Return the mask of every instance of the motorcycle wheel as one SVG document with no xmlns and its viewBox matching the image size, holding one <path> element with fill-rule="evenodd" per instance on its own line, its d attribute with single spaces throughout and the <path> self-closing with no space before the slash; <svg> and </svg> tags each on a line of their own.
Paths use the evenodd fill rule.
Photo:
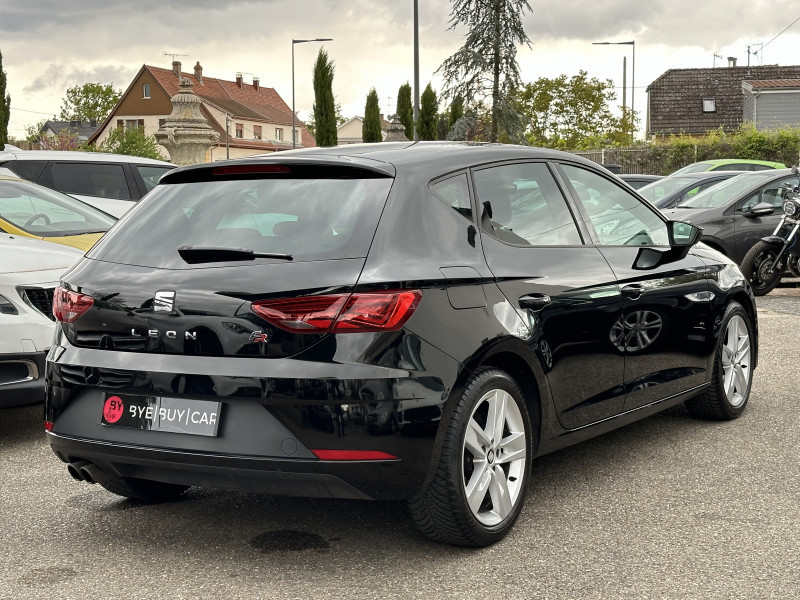
<svg viewBox="0 0 800 600">
<path fill-rule="evenodd" d="M 800 278 L 800 264 L 798 264 L 798 257 L 790 257 L 789 261 L 787 266 L 793 277 Z"/>
<path fill-rule="evenodd" d="M 782 278 L 784 269 L 782 259 L 776 266 L 775 259 L 780 250 L 775 245 L 761 240 L 751 248 L 744 257 L 741 267 L 746 279 L 750 282 L 755 296 L 762 296 L 772 291 Z"/>
</svg>

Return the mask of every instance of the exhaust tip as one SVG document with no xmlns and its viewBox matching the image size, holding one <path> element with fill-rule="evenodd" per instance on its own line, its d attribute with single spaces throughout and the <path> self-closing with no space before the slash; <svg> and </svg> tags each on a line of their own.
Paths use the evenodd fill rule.
<svg viewBox="0 0 800 600">
<path fill-rule="evenodd" d="M 67 465 L 67 469 L 70 476 L 77 481 L 83 481 L 83 477 L 80 473 L 79 468 L 77 468 L 71 463 Z"/>
<path fill-rule="evenodd" d="M 84 481 L 85 479 L 84 475 L 81 472 L 84 467 L 91 464 L 89 461 L 83 460 L 79 460 L 67 464 L 67 470 L 71 477 L 77 481 Z"/>
<path fill-rule="evenodd" d="M 101 483 L 109 479 L 108 475 L 99 467 L 92 463 L 88 463 L 80 467 L 79 473 L 83 480 L 90 484 Z"/>
</svg>

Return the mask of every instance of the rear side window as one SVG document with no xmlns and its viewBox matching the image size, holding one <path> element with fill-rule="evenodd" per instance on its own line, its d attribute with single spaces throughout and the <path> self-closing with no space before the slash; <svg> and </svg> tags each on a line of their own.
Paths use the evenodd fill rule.
<svg viewBox="0 0 800 600">
<path fill-rule="evenodd" d="M 55 163 L 52 168 L 53 188 L 66 193 L 105 198 L 127 200 L 131 198 L 127 182 L 122 165 L 114 164 L 90 163 Z"/>
<path fill-rule="evenodd" d="M 133 168 L 138 171 L 139 174 L 142 178 L 148 192 L 155 187 L 162 175 L 171 170 L 174 167 L 167 167 L 144 165 L 134 165 Z"/>
<path fill-rule="evenodd" d="M 472 220 L 472 212 L 468 184 L 466 174 L 460 174 L 438 182 L 432 185 L 431 188 L 435 195 L 467 219 Z"/>
<path fill-rule="evenodd" d="M 581 245 L 582 240 L 568 205 L 547 166 L 542 163 L 522 163 L 481 169 L 474 176 L 479 203 L 488 204 L 491 212 L 492 233 L 496 238 L 510 244 L 527 246 L 562 245 Z"/>
<path fill-rule="evenodd" d="M 46 161 L 20 160 L 15 160 L 5 164 L 5 166 L 24 179 L 35 182 L 41 174 L 46 164 Z"/>
<path fill-rule="evenodd" d="M 344 178 L 280 178 L 234 179 L 165 184 L 156 187 L 131 213 L 135 218 L 126 219 L 92 251 L 91 257 L 106 261 L 169 268 L 184 268 L 188 266 L 177 253 L 177 248 L 182 245 L 224 248 L 242 248 L 265 253 L 291 254 L 295 261 L 366 257 L 368 250 L 393 180 L 389 178 L 352 179 Z"/>
</svg>

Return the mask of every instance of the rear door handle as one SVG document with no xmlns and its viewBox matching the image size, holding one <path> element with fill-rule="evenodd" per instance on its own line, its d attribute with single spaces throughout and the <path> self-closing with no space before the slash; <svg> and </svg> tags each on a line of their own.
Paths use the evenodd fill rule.
<svg viewBox="0 0 800 600">
<path fill-rule="evenodd" d="M 644 286 L 637 284 L 634 284 L 623 287 L 621 290 L 622 295 L 634 300 L 639 298 L 645 290 Z"/>
<path fill-rule="evenodd" d="M 521 308 L 535 309 L 539 309 L 551 303 L 551 298 L 545 294 L 533 294 L 520 297 L 518 301 Z"/>
</svg>

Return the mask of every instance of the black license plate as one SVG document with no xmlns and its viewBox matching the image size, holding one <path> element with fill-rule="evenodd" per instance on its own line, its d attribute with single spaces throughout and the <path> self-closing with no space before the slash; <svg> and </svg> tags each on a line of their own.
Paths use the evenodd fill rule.
<svg viewBox="0 0 800 600">
<path fill-rule="evenodd" d="M 119 394 L 106 396 L 101 412 L 100 423 L 106 426 L 207 436 L 217 436 L 221 413 L 221 402 L 166 397 Z"/>
</svg>

